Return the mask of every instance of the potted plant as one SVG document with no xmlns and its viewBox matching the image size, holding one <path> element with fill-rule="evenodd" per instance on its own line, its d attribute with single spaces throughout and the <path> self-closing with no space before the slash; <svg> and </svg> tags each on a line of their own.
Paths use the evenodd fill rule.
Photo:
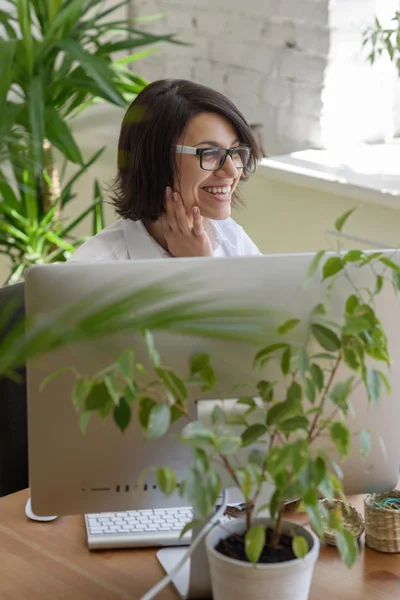
<svg viewBox="0 0 400 600">
<path fill-rule="evenodd" d="M 322 303 L 315 306 L 304 323 L 294 315 L 279 327 L 274 338 L 255 355 L 254 367 L 261 370 L 257 396 L 243 395 L 228 405 L 225 397 L 215 403 L 210 423 L 201 422 L 190 411 L 188 385 L 196 385 L 218 397 L 218 384 L 210 355 L 198 355 L 190 361 L 190 379 L 185 380 L 162 364 L 150 331 L 145 331 L 145 337 L 155 374 L 153 383 L 142 383 L 143 366 L 135 364 L 133 351 L 127 351 L 113 364 L 90 380 L 78 376 L 74 394 L 74 405 L 82 412 L 81 423 L 84 430 L 91 412 L 97 412 L 103 419 L 111 414 L 121 431 L 126 430 L 132 417 L 132 404 L 136 402 L 140 422 L 146 437 L 156 438 L 167 434 L 171 423 L 179 419 L 186 420 L 180 435 L 181 442 L 193 448 L 193 465 L 189 468 L 185 481 L 179 483 L 180 492 L 193 505 L 198 519 L 209 519 L 221 490 L 221 469 L 241 492 L 247 506 L 245 519 L 220 525 L 209 532 L 206 542 L 215 600 L 230 598 L 307 600 L 314 564 L 318 556 L 319 542 L 313 532 L 284 520 L 286 499 L 297 498 L 316 532 L 322 536 L 325 524 L 336 533 L 336 544 L 345 563 L 351 568 L 357 556 L 357 542 L 344 526 L 341 509 L 326 511 L 319 498 L 346 500 L 343 493 L 340 469 L 334 458 L 316 443 L 325 434 L 342 459 L 350 452 L 351 433 L 341 418 L 350 412 L 352 390 L 360 384 L 364 386 L 366 401 L 378 401 L 383 388 L 391 389 L 384 369 L 391 364 L 386 335 L 375 309 L 375 301 L 389 278 L 396 291 L 400 290 L 400 267 L 381 252 L 366 253 L 358 249 L 326 256 L 322 251 L 316 254 L 310 265 L 307 278 L 317 277 L 321 273 L 329 295 L 338 277 L 345 277 L 354 284 L 352 292 L 345 301 L 338 321 Z M 157 471 L 158 485 L 167 494 L 173 493 L 178 483 L 174 472 L 167 466 Z M 371 269 L 374 283 L 370 289 L 359 289 L 352 279 L 352 269 Z M 264 505 L 258 506 L 264 484 L 273 483 L 274 492 Z M 360 450 L 367 455 L 371 436 L 365 431 L 359 434 Z M 304 341 L 290 341 L 291 332 L 301 326 L 306 328 Z M 340 232 L 352 210 L 336 220 L 335 227 Z M 278 365 L 279 379 L 269 377 L 271 365 Z M 186 526 L 184 532 L 198 524 L 197 519 Z M 261 516 L 268 509 L 268 517 Z"/>
<path fill-rule="evenodd" d="M 98 180 L 93 182 L 93 203 L 68 223 L 63 212 L 76 195 L 74 188 L 77 182 L 100 156 L 104 149 L 100 148 L 92 157 L 84 158 L 71 128 L 75 117 L 94 103 L 104 102 L 124 109 L 147 84 L 145 79 L 132 71 L 130 67 L 134 62 L 155 51 L 159 42 L 180 43 L 171 35 L 150 35 L 130 18 L 120 19 L 116 11 L 130 2 L 114 0 L 105 6 L 103 0 L 4 0 L 0 13 L 0 254 L 7 255 L 11 262 L 10 274 L 6 283 L 15 283 L 23 277 L 24 270 L 31 265 L 66 260 L 83 240 L 76 237 L 76 227 L 87 217 L 92 217 L 92 235 L 103 228 L 102 195 Z M 69 178 L 64 177 L 67 166 L 70 171 Z"/>
</svg>

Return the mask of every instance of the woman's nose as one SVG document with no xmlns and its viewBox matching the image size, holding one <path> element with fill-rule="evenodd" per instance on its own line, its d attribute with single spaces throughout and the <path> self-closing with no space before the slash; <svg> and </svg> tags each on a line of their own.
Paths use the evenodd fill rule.
<svg viewBox="0 0 400 600">
<path fill-rule="evenodd" d="M 227 176 L 236 179 L 238 175 L 238 170 L 235 166 L 231 157 L 231 156 L 228 155 L 224 163 L 220 169 L 218 169 L 217 173 L 221 172 L 221 176 Z"/>
</svg>

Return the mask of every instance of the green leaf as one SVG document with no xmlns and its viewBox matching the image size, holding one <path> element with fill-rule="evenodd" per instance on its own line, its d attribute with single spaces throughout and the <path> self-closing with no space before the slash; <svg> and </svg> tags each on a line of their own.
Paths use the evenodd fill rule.
<svg viewBox="0 0 400 600">
<path fill-rule="evenodd" d="M 259 351 L 256 355 L 254 361 L 256 363 L 266 358 L 275 352 L 281 349 L 286 348 L 287 348 L 287 344 L 283 343 L 275 343 L 277 344 L 272 344 L 267 346 Z"/>
<path fill-rule="evenodd" d="M 156 405 L 156 401 L 152 398 L 148 397 L 143 397 L 139 402 L 138 418 L 142 428 L 145 431 L 147 431 L 149 423 L 149 419 L 151 411 Z"/>
<path fill-rule="evenodd" d="M 131 386 L 134 374 L 134 351 L 130 349 L 121 353 L 118 359 L 117 364 L 117 369 L 122 375 L 125 381 Z"/>
<path fill-rule="evenodd" d="M 191 521 L 185 525 L 180 534 L 180 538 L 181 538 L 188 532 L 199 525 L 200 525 L 200 521 L 198 520 L 194 520 L 192 521 Z"/>
<path fill-rule="evenodd" d="M 151 439 L 162 437 L 168 430 L 171 422 L 171 411 L 169 406 L 162 404 L 158 404 L 152 408 L 149 417 L 147 432 L 148 437 Z"/>
<path fill-rule="evenodd" d="M 376 280 L 375 294 L 379 294 L 381 291 L 383 287 L 384 280 L 382 275 L 377 275 Z"/>
<path fill-rule="evenodd" d="M 76 383 L 73 389 L 72 396 L 73 405 L 76 409 L 80 408 L 87 397 L 91 386 L 90 382 L 83 378 L 80 378 Z"/>
<path fill-rule="evenodd" d="M 286 436 L 293 432 L 300 430 L 307 430 L 309 423 L 307 417 L 303 416 L 296 416 L 280 422 L 279 425 L 279 430 L 283 432 Z"/>
<path fill-rule="evenodd" d="M 335 221 L 335 229 L 339 232 L 341 232 L 344 226 L 348 219 L 353 213 L 358 208 L 356 207 L 353 208 L 347 211 L 342 215 Z"/>
<path fill-rule="evenodd" d="M 260 395 L 260 396 L 264 403 L 268 403 L 272 402 L 274 394 L 274 385 L 273 383 L 269 381 L 262 380 L 257 383 L 257 389 Z"/>
<path fill-rule="evenodd" d="M 294 329 L 300 323 L 300 319 L 291 318 L 286 321 L 280 326 L 279 326 L 277 331 L 279 335 L 283 335 Z"/>
<path fill-rule="evenodd" d="M 217 382 L 217 378 L 215 373 L 211 366 L 211 360 L 209 354 L 199 354 L 191 358 L 190 365 L 190 373 L 192 376 L 197 374 L 201 377 L 202 381 L 202 391 L 209 391 L 213 389 Z"/>
<path fill-rule="evenodd" d="M 310 378 L 307 377 L 304 381 L 304 391 L 307 398 L 311 404 L 314 404 L 316 397 L 316 393 L 315 386 L 313 382 Z"/>
<path fill-rule="evenodd" d="M 323 281 L 335 275 L 340 272 L 343 268 L 344 264 L 343 259 L 335 256 L 336 257 L 330 257 L 326 262 L 323 267 Z"/>
<path fill-rule="evenodd" d="M 295 381 L 293 382 L 292 382 L 287 391 L 286 400 L 288 402 L 292 404 L 293 405 L 297 405 L 301 402 L 302 394 L 302 389 L 299 383 Z"/>
<path fill-rule="evenodd" d="M 107 403 L 108 403 L 111 397 L 108 389 L 104 381 L 93 385 L 92 385 L 85 402 L 85 411 L 87 412 L 96 410 L 100 409 Z"/>
<path fill-rule="evenodd" d="M 151 360 L 154 367 L 159 367 L 160 365 L 160 357 L 159 353 L 156 348 L 153 335 L 149 330 L 145 330 L 144 335 L 144 337 L 149 357 Z"/>
<path fill-rule="evenodd" d="M 380 401 L 382 392 L 382 373 L 376 369 L 372 369 L 366 368 L 364 375 L 364 381 L 367 391 L 369 399 L 377 403 Z"/>
<path fill-rule="evenodd" d="M 29 117 L 30 129 L 32 136 L 32 145 L 34 157 L 34 164 L 36 176 L 40 178 L 44 159 L 43 146 L 45 130 L 44 102 L 42 82 L 40 76 L 36 76 L 31 80 L 28 93 L 28 99 Z"/>
<path fill-rule="evenodd" d="M 70 38 L 66 38 L 57 42 L 57 46 L 62 50 L 73 57 L 82 67 L 87 74 L 93 79 L 102 90 L 109 102 L 121 107 L 125 107 L 126 103 L 122 96 L 117 92 L 113 83 L 113 73 L 109 68 L 106 61 L 88 53 L 78 42 Z"/>
<path fill-rule="evenodd" d="M 265 526 L 261 525 L 257 525 L 252 527 L 246 532 L 245 537 L 245 551 L 247 559 L 252 563 L 255 564 L 257 563 L 262 553 L 265 543 L 266 539 Z"/>
<path fill-rule="evenodd" d="M 225 420 L 225 414 L 223 410 L 220 405 L 215 405 L 212 411 L 211 420 L 213 425 L 220 424 L 218 423 L 223 423 Z"/>
<path fill-rule="evenodd" d="M 355 378 L 351 377 L 344 381 L 336 382 L 329 394 L 330 399 L 334 405 L 342 409 L 346 414 L 348 410 L 348 403 L 347 401 L 352 389 L 354 379 Z"/>
<path fill-rule="evenodd" d="M 22 38 L 22 42 L 25 52 L 25 56 L 22 63 L 27 67 L 28 74 L 31 75 L 33 71 L 34 57 L 33 46 L 31 14 L 30 1 L 28 0 L 17 0 L 16 2 L 18 21 L 21 30 Z"/>
<path fill-rule="evenodd" d="M 224 456 L 229 456 L 227 455 L 235 454 L 239 450 L 242 445 L 242 441 L 241 437 L 235 436 L 230 436 L 218 437 L 216 440 L 216 449 L 218 453 Z"/>
<path fill-rule="evenodd" d="M 365 332 L 371 330 L 371 323 L 368 319 L 360 315 L 356 315 L 347 315 L 345 319 L 345 324 L 343 328 L 343 334 L 351 336 L 352 335 L 358 335 Z"/>
<path fill-rule="evenodd" d="M 339 453 L 342 458 L 348 455 L 350 450 L 351 444 L 351 436 L 349 430 L 343 423 L 339 422 L 334 422 L 330 427 L 330 436 L 337 449 Z"/>
<path fill-rule="evenodd" d="M 257 405 L 255 401 L 252 397 L 242 397 L 235 403 L 238 405 L 243 405 L 248 406 L 250 410 L 245 412 L 247 413 L 246 414 L 256 409 Z"/>
<path fill-rule="evenodd" d="M 362 261 L 360 265 L 360 266 L 364 266 L 378 259 L 382 256 L 382 252 L 376 252 L 366 255 L 365 257 Z"/>
<path fill-rule="evenodd" d="M 94 201 L 92 205 L 93 209 L 92 234 L 93 236 L 98 234 L 105 227 L 104 212 L 103 208 L 104 206 L 104 198 L 102 190 L 100 184 L 96 178 L 93 185 L 93 195 Z"/>
<path fill-rule="evenodd" d="M 321 538 L 324 534 L 324 525 L 321 514 L 317 506 L 318 505 L 310 505 L 306 504 L 305 508 L 311 524 L 312 526 L 318 534 Z"/>
<path fill-rule="evenodd" d="M 157 469 L 157 483 L 159 487 L 164 494 L 168 496 L 172 494 L 176 489 L 177 485 L 177 481 L 175 473 L 172 469 L 167 467 Z"/>
<path fill-rule="evenodd" d="M 281 402 L 274 405 L 268 410 L 266 420 L 267 425 L 270 426 L 276 424 L 287 418 L 288 418 L 292 415 L 294 410 L 293 403 L 287 400 L 282 402 Z"/>
<path fill-rule="evenodd" d="M 291 364 L 291 349 L 289 345 L 283 352 L 282 354 L 281 361 L 281 370 L 283 374 L 283 375 L 287 375 L 289 373 Z"/>
<path fill-rule="evenodd" d="M 188 471 L 185 482 L 185 495 L 187 498 L 193 505 L 201 518 L 206 518 L 212 509 L 211 496 L 210 492 L 204 478 L 204 474 L 191 467 Z"/>
<path fill-rule="evenodd" d="M 343 353 L 343 358 L 346 365 L 350 368 L 355 371 L 357 371 L 360 369 L 361 365 L 358 355 L 353 349 L 348 348 L 344 348 Z"/>
<path fill-rule="evenodd" d="M 125 398 L 121 397 L 117 406 L 114 407 L 113 415 L 114 421 L 121 431 L 124 432 L 128 426 L 130 422 L 131 418 L 131 409 Z"/>
<path fill-rule="evenodd" d="M 187 390 L 186 386 L 184 382 L 179 376 L 175 374 L 172 370 L 160 367 L 156 367 L 155 370 L 158 376 L 164 387 L 172 396 L 172 397 L 176 402 L 181 403 L 187 398 Z"/>
<path fill-rule="evenodd" d="M 115 405 L 118 405 L 120 400 L 120 396 L 118 388 L 118 383 L 114 374 L 109 373 L 104 376 L 104 382 L 106 385 L 109 395 L 112 399 Z"/>
<path fill-rule="evenodd" d="M 300 348 L 298 352 L 298 363 L 299 371 L 301 378 L 304 378 L 309 368 L 309 359 L 308 354 L 305 348 Z"/>
<path fill-rule="evenodd" d="M 353 294 L 348 297 L 345 307 L 346 307 L 346 312 L 349 314 L 353 314 L 355 310 L 359 307 L 360 302 L 356 295 Z"/>
<path fill-rule="evenodd" d="M 382 257 L 379 259 L 381 263 L 390 268 L 392 271 L 397 273 L 400 274 L 400 266 L 388 258 L 386 257 Z"/>
<path fill-rule="evenodd" d="M 249 464 L 254 464 L 260 467 L 261 468 L 263 468 L 266 458 L 266 453 L 258 449 L 253 449 L 249 454 L 248 459 L 247 459 Z"/>
<path fill-rule="evenodd" d="M 348 263 L 355 262 L 356 262 L 362 259 L 364 255 L 362 251 L 360 250 L 354 249 L 356 250 L 351 250 L 346 253 L 343 258 L 344 261 Z"/>
<path fill-rule="evenodd" d="M 340 555 L 348 568 L 351 568 L 354 564 L 357 558 L 358 554 L 358 546 L 356 541 L 352 534 L 346 529 L 336 532 L 336 544 L 339 550 Z"/>
<path fill-rule="evenodd" d="M 364 430 L 360 433 L 359 440 L 360 452 L 363 458 L 365 458 L 369 455 L 371 447 L 371 435 L 368 431 Z"/>
<path fill-rule="evenodd" d="M 75 141 L 70 128 L 66 122 L 52 106 L 46 106 L 45 115 L 46 135 L 50 142 L 71 162 L 83 165 L 83 159 L 80 150 Z"/>
<path fill-rule="evenodd" d="M 317 363 L 312 363 L 310 367 L 310 373 L 312 380 L 319 391 L 321 391 L 324 385 L 324 374 L 322 370 Z"/>
<path fill-rule="evenodd" d="M 292 540 L 292 548 L 294 553 L 297 558 L 304 558 L 307 554 L 309 550 L 307 541 L 303 536 L 295 535 Z"/>
<path fill-rule="evenodd" d="M 243 447 L 250 445 L 256 441 L 265 434 L 267 430 L 264 425 L 259 423 L 254 424 L 249 426 L 243 433 L 241 437 Z"/>
<path fill-rule="evenodd" d="M 312 333 L 318 343 L 327 351 L 332 352 L 339 349 L 341 344 L 339 339 L 335 332 L 328 328 L 324 326 L 317 324 L 312 324 L 311 327 Z"/>
<path fill-rule="evenodd" d="M 83 412 L 80 416 L 79 421 L 79 425 L 81 433 L 85 434 L 90 420 L 91 412 Z"/>
<path fill-rule="evenodd" d="M 190 423 L 184 427 L 181 433 L 182 439 L 185 443 L 195 447 L 196 446 L 202 446 L 205 444 L 214 444 L 216 438 L 214 432 L 208 428 L 199 421 L 195 421 Z"/>
<path fill-rule="evenodd" d="M 320 251 L 315 254 L 310 263 L 307 270 L 306 275 L 306 282 L 312 279 L 312 278 L 317 271 L 319 267 L 319 265 L 322 259 L 325 254 L 325 251 Z"/>
<path fill-rule="evenodd" d="M 325 305 L 322 303 L 318 303 L 313 309 L 311 314 L 317 316 L 322 315 L 326 315 L 327 311 Z"/>
<path fill-rule="evenodd" d="M 227 416 L 227 425 L 232 426 L 243 426 L 248 427 L 248 423 L 245 417 L 241 414 L 231 414 Z"/>
</svg>

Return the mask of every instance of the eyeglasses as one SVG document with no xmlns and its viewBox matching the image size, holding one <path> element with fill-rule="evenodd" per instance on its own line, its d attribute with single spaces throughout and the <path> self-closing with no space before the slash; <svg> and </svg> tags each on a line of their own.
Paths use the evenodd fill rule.
<svg viewBox="0 0 400 600">
<path fill-rule="evenodd" d="M 224 164 L 228 155 L 230 156 L 234 166 L 238 169 L 244 168 L 248 165 L 252 155 L 252 151 L 250 147 L 246 146 L 241 146 L 233 148 L 227 149 L 217 147 L 205 148 L 196 148 L 188 146 L 177 145 L 176 148 L 177 153 L 197 155 L 200 156 L 200 166 L 203 170 L 210 171 L 214 171 L 220 169 Z"/>
</svg>

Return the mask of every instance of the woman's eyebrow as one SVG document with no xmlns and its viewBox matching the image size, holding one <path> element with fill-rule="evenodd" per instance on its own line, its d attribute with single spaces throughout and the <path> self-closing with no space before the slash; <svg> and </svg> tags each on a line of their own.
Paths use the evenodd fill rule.
<svg viewBox="0 0 400 600">
<path fill-rule="evenodd" d="M 209 140 L 206 140 L 194 145 L 194 147 L 205 144 L 215 147 L 223 147 L 217 141 Z M 232 146 L 240 141 L 239 140 L 239 139 L 236 139 L 229 145 Z"/>
</svg>

